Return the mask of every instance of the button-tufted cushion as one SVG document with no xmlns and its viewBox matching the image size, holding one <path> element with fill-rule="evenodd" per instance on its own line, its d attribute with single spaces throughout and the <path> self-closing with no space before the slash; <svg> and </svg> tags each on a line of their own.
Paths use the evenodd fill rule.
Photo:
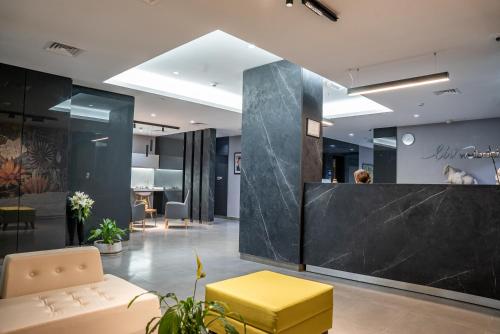
<svg viewBox="0 0 500 334">
<path fill-rule="evenodd" d="M 72 248 L 14 254 L 5 256 L 2 275 L 0 298 L 10 298 L 34 293 L 89 283 L 99 282 L 103 280 L 103 270 L 99 251 L 94 247 L 83 247 L 79 248 Z"/>
<path fill-rule="evenodd" d="M 146 295 L 141 297 L 127 310 L 127 305 L 133 297 L 144 292 L 144 290 L 120 278 L 110 275 L 105 275 L 104 280 L 100 282 L 76 286 L 5 299 L 0 299 L 0 334 L 34 334 L 61 334 L 66 333 L 77 334 L 90 333 L 94 334 L 105 333 L 143 333 L 147 323 L 152 317 L 160 316 L 159 302 L 156 296 Z"/>
</svg>

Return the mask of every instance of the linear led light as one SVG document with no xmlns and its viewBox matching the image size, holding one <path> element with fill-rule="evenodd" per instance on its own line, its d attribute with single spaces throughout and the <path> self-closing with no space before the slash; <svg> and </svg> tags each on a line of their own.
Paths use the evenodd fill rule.
<svg viewBox="0 0 500 334">
<path fill-rule="evenodd" d="M 449 72 L 443 72 L 439 73 L 404 79 L 381 83 L 357 87 L 348 89 L 348 95 L 351 96 L 362 95 L 374 93 L 394 90 L 407 88 L 426 85 L 443 82 L 449 81 Z"/>
<path fill-rule="evenodd" d="M 325 126 L 329 127 L 334 125 L 334 122 L 326 120 L 322 120 L 322 125 Z"/>
<path fill-rule="evenodd" d="M 339 19 L 337 14 L 317 0 L 302 0 L 303 4 L 317 15 L 326 17 L 331 20 L 335 22 Z"/>
<path fill-rule="evenodd" d="M 104 141 L 109 139 L 109 137 L 101 137 L 103 138 L 99 138 L 91 140 L 91 142 L 95 142 Z"/>
</svg>

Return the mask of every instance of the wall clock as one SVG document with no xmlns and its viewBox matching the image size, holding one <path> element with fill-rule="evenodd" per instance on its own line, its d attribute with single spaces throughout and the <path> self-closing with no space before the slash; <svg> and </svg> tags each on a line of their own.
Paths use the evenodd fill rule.
<svg viewBox="0 0 500 334">
<path fill-rule="evenodd" d="M 409 146 L 413 144 L 415 140 L 415 138 L 413 134 L 409 133 L 404 133 L 406 134 L 403 134 L 401 139 L 403 144 L 407 146 Z"/>
</svg>

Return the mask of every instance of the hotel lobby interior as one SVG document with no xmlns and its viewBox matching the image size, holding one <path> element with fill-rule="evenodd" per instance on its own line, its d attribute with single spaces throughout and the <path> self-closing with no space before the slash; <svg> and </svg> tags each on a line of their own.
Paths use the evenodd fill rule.
<svg viewBox="0 0 500 334">
<path fill-rule="evenodd" d="M 351 1 L 347 0 L 79 0 L 0 0 L 0 334 L 51 333 L 266 334 L 332 334 L 461 333 L 500 334 L 500 1 L 494 0 Z"/>
</svg>

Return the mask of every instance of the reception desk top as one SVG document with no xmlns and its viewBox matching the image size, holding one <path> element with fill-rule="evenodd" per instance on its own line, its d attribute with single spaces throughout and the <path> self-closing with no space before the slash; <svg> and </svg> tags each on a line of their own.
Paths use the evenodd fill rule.
<svg viewBox="0 0 500 334">
<path fill-rule="evenodd" d="M 439 295 L 493 307 L 500 308 L 500 186 L 419 185 L 403 184 L 373 184 L 365 185 L 343 184 L 321 184 L 311 183 L 305 185 L 304 216 L 303 258 L 305 265 L 330 270 L 340 276 L 390 286 Z M 450 290 L 454 295 L 446 294 Z"/>
</svg>

